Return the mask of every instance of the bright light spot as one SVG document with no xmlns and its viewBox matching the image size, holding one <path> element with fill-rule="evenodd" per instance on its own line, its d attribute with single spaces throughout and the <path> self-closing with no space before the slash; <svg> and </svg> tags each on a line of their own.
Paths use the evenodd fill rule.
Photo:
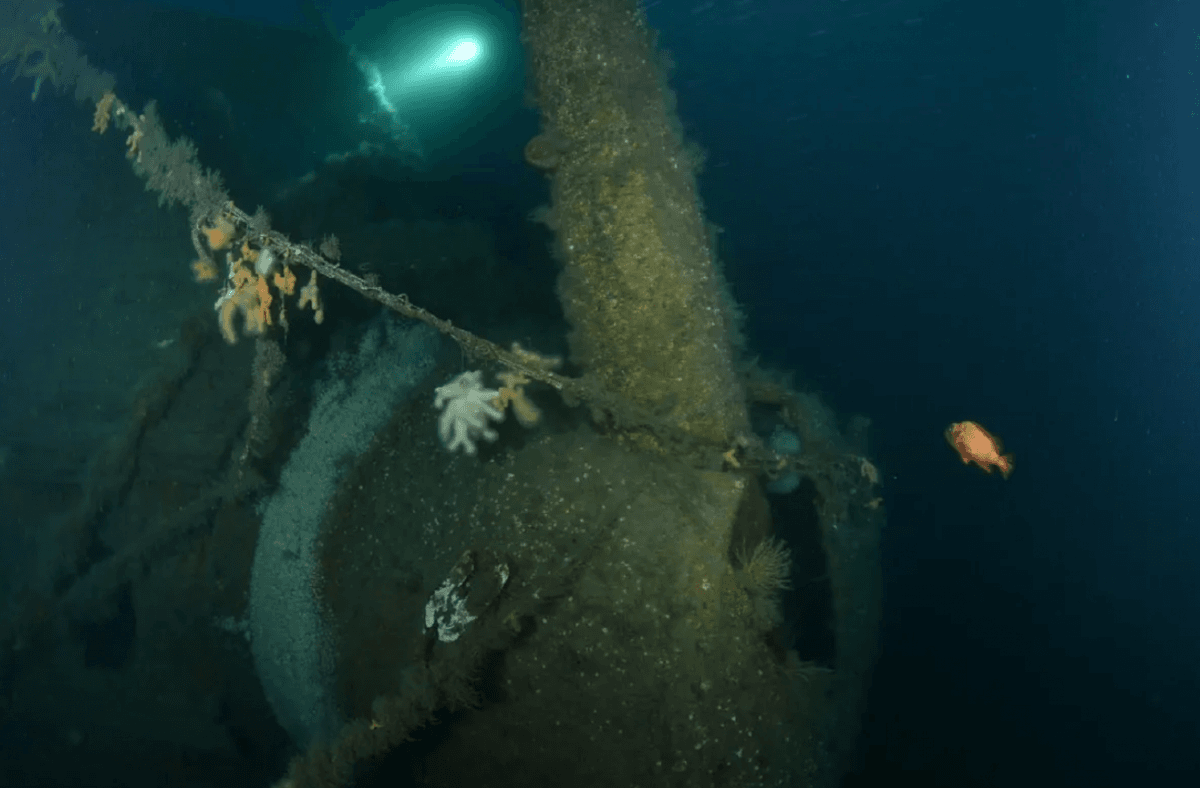
<svg viewBox="0 0 1200 788">
<path fill-rule="evenodd" d="M 468 41 L 464 41 L 457 44 L 447 57 L 447 61 L 453 63 L 459 63 L 468 61 L 474 58 L 478 50 L 478 46 L 474 42 Z"/>
<path fill-rule="evenodd" d="M 409 151 L 409 137 L 440 141 L 447 150 L 468 139 L 463 130 L 481 130 L 480 118 L 521 90 L 519 26 L 501 7 L 509 5 L 488 0 L 456 0 L 452 3 L 423 3 L 380 0 L 384 6 L 360 18 L 344 37 L 373 97 L 370 110 L 364 112 L 371 124 Z M 421 12 L 408 12 L 417 4 L 426 6 Z"/>
</svg>

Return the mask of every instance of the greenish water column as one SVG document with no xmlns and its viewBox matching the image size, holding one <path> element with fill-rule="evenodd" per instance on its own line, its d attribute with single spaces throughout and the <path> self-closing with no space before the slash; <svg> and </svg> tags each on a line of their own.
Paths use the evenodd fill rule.
<svg viewBox="0 0 1200 788">
<path fill-rule="evenodd" d="M 525 0 L 523 24 L 543 130 L 525 149 L 528 160 L 551 173 L 552 221 L 565 267 L 558 286 L 564 311 L 572 326 L 570 341 L 573 358 L 601 385 L 661 414 L 673 425 L 700 439 L 726 443 L 748 424 L 743 390 L 735 373 L 732 340 L 733 305 L 714 261 L 697 193 L 694 164 L 685 151 L 671 93 L 643 14 L 629 0 Z"/>
</svg>

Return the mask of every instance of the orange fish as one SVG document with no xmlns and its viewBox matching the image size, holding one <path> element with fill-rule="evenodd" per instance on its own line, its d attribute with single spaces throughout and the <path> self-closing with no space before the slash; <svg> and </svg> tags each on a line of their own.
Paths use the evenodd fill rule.
<svg viewBox="0 0 1200 788">
<path fill-rule="evenodd" d="M 952 424 L 945 431 L 945 436 L 950 445 L 958 452 L 964 464 L 973 462 L 990 474 L 993 466 L 1000 470 L 1006 480 L 1014 467 L 1012 454 L 1003 454 L 1002 442 L 973 421 L 965 421 Z"/>
</svg>

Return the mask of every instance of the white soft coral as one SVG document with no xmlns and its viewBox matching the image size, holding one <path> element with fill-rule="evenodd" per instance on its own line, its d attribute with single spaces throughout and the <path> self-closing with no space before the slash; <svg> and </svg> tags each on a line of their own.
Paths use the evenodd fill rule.
<svg viewBox="0 0 1200 788">
<path fill-rule="evenodd" d="M 497 439 L 497 434 L 489 425 L 488 421 L 502 422 L 505 414 L 492 403 L 499 395 L 500 391 L 482 388 L 482 371 L 468 372 L 461 374 L 451 381 L 435 390 L 435 408 L 442 410 L 439 420 L 439 435 L 446 448 L 452 452 L 461 446 L 467 454 L 474 454 L 476 450 L 475 442 L 481 438 L 489 442 Z"/>
</svg>

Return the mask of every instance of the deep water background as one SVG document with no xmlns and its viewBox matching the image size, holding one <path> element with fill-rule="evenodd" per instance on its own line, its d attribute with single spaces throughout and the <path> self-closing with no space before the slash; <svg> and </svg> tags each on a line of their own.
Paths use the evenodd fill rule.
<svg viewBox="0 0 1200 788">
<path fill-rule="evenodd" d="M 882 785 L 915 778 L 927 785 L 1197 785 L 1200 536 L 1196 532 L 1197 251 L 1195 241 L 1197 162 L 1197 8 L 1174 2 L 1039 2 L 909 2 L 652 4 L 650 15 L 679 66 L 674 79 L 688 133 L 710 152 L 701 186 L 711 219 L 724 227 L 722 252 L 739 297 L 748 306 L 753 347 L 795 369 L 843 411 L 870 415 L 887 498 L 885 627 L 861 766 L 849 785 Z M 961 466 L 940 437 L 947 423 L 975 419 L 1004 439 L 1017 458 L 1009 482 Z"/>
<path fill-rule="evenodd" d="M 768 364 L 795 369 L 800 387 L 818 390 L 840 414 L 866 414 L 887 508 L 884 631 L 858 768 L 845 783 L 851 788 L 917 781 L 926 786 L 1200 785 L 1200 596 L 1196 477 L 1200 275 L 1195 238 L 1200 160 L 1200 5 L 1195 2 L 1046 0 L 649 0 L 648 15 L 676 66 L 671 76 L 686 134 L 709 154 L 700 186 L 709 219 L 722 227 L 719 254 L 748 319 L 750 346 Z M 12 413 L 76 368 L 105 383 L 105 409 L 120 411 L 121 363 L 51 354 L 89 335 L 80 304 L 117 303 L 98 324 L 144 356 L 181 320 L 162 304 L 207 308 L 207 296 L 189 288 L 182 216 L 163 213 L 155 244 L 177 243 L 180 262 L 129 253 L 130 272 L 162 271 L 158 301 L 123 302 L 121 281 L 99 265 L 72 270 L 51 256 L 42 267 L 16 269 L 11 262 L 44 244 L 86 250 L 86 232 L 125 233 L 135 246 L 152 226 L 115 227 L 116 207 L 101 208 L 46 183 L 128 176 L 125 161 L 63 146 L 62 123 L 79 123 L 79 108 L 47 92 L 30 108 L 25 83 L 6 91 L 0 167 L 6 218 L 0 240 L 5 312 L 0 320 L 0 406 Z M 1005 441 L 1017 464 L 1008 482 L 961 465 L 941 437 L 948 423 L 976 419 Z M 471 168 L 462 183 L 503 180 L 519 167 L 518 138 L 494 134 L 438 166 Z M 294 4 L 193 0 L 171 5 L 266 25 L 299 23 Z M 175 74 L 128 71 L 100 58 L 131 89 L 183 106 L 191 99 Z M 41 415 L 61 446 L 87 446 L 87 429 L 69 413 Z M 344 27 L 355 17 L 353 3 L 329 3 L 329 20 Z M 522 169 L 520 198 L 537 205 L 541 183 Z M 282 158 L 300 135 L 263 151 Z M 56 453 L 67 472 L 81 460 Z"/>
</svg>

